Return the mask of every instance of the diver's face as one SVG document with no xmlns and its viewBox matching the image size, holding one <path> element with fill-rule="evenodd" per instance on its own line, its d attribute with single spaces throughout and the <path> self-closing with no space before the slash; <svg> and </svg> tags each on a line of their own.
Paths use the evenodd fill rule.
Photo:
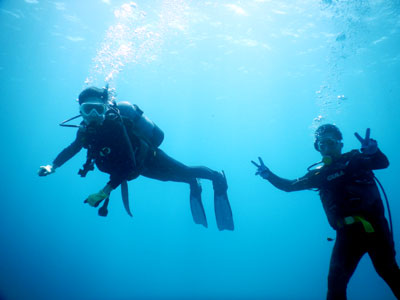
<svg viewBox="0 0 400 300">
<path fill-rule="evenodd" d="M 83 104 L 80 105 L 80 112 L 86 124 L 91 125 L 100 125 L 104 122 L 106 110 L 107 110 L 107 106 L 103 103 L 101 99 L 95 97 L 87 99 Z"/>
<path fill-rule="evenodd" d="M 323 157 L 329 156 L 334 157 L 340 156 L 342 151 L 343 143 L 332 135 L 328 134 L 326 134 L 318 139 L 317 144 L 318 151 L 320 152 Z"/>
</svg>

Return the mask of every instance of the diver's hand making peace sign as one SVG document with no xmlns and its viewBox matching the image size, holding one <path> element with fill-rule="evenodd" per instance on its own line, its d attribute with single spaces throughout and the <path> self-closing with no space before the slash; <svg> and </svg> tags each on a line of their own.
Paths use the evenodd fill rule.
<svg viewBox="0 0 400 300">
<path fill-rule="evenodd" d="M 363 139 L 357 132 L 355 133 L 354 134 L 361 144 L 361 149 L 362 153 L 369 155 L 375 154 L 376 153 L 378 149 L 377 142 L 376 140 L 370 138 L 370 128 L 367 128 L 365 138 Z"/>
<path fill-rule="evenodd" d="M 258 168 L 255 174 L 256 175 L 260 175 L 262 178 L 267 179 L 269 176 L 271 172 L 265 165 L 261 157 L 258 157 L 259 161 L 259 164 L 258 164 L 252 160 L 251 162 Z"/>
</svg>

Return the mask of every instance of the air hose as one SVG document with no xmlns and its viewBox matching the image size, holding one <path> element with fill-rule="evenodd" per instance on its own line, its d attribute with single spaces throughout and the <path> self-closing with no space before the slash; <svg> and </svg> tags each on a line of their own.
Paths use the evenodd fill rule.
<svg viewBox="0 0 400 300">
<path fill-rule="evenodd" d="M 384 196 L 388 213 L 389 223 L 390 227 L 390 231 L 392 239 L 393 241 L 393 227 L 392 223 L 391 212 L 387 195 L 381 183 L 375 175 L 374 174 L 374 178 L 375 180 L 378 184 Z"/>
</svg>

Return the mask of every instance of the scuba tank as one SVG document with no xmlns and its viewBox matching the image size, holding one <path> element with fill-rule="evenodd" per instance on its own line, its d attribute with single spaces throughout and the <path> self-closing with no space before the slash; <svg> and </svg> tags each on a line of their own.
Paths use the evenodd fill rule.
<svg viewBox="0 0 400 300">
<path fill-rule="evenodd" d="M 121 116 L 128 119 L 132 122 L 132 127 L 134 134 L 141 138 L 151 145 L 151 146 L 158 147 L 160 146 L 164 138 L 164 134 L 162 130 L 152 121 L 144 115 L 142 110 L 136 105 L 132 105 L 131 103 L 127 102 L 118 102 L 117 107 Z"/>
</svg>

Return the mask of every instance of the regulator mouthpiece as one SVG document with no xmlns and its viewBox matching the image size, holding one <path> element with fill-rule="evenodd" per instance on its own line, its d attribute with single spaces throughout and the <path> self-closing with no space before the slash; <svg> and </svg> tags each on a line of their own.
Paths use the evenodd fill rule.
<svg viewBox="0 0 400 300">
<path fill-rule="evenodd" d="M 330 156 L 324 156 L 322 159 L 322 163 L 323 161 L 324 165 L 328 165 L 332 164 L 332 157 Z"/>
</svg>

